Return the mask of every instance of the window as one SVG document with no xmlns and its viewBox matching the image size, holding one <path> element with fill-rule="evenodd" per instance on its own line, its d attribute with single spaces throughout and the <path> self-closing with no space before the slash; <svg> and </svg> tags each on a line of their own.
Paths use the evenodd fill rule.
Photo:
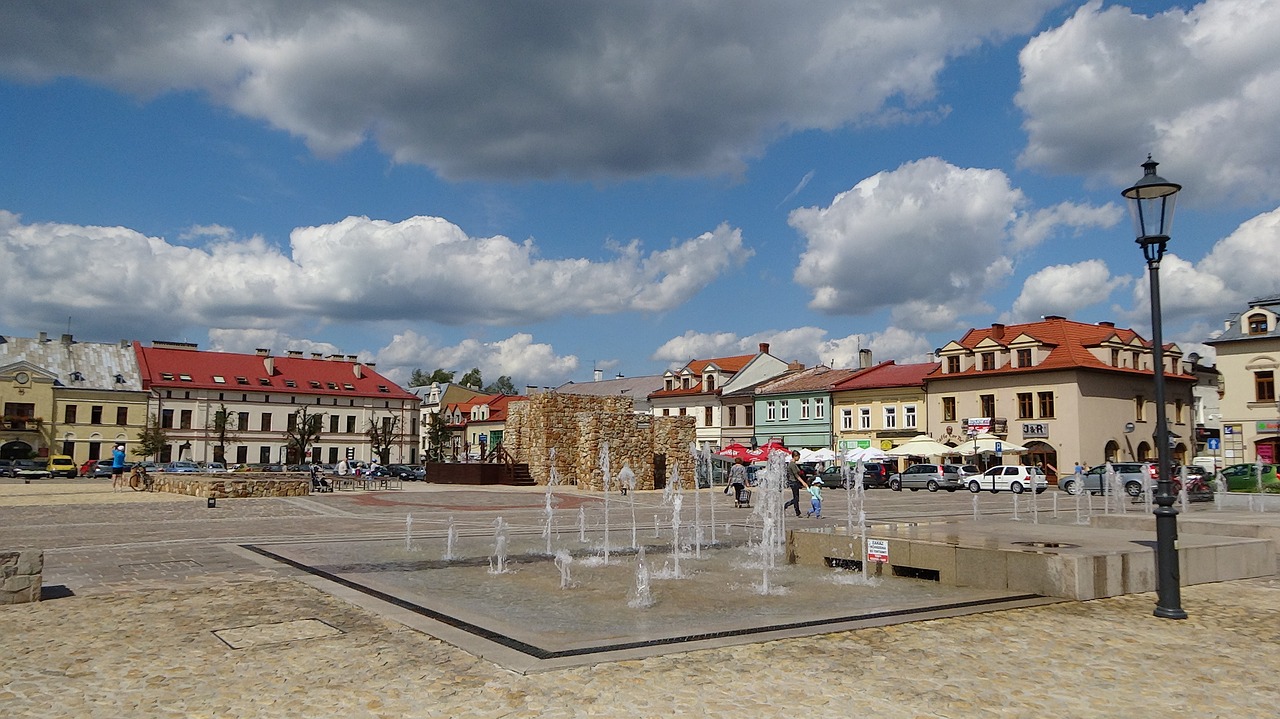
<svg viewBox="0 0 1280 719">
<path fill-rule="evenodd" d="M 185 409 L 180 412 L 179 424 L 180 422 L 180 429 L 191 429 L 193 416 L 193 410 Z"/>
<path fill-rule="evenodd" d="M 329 464 L 337 464 L 339 460 L 338 459 L 338 447 L 330 447 L 328 450 L 328 460 L 327 460 Z"/>
<path fill-rule="evenodd" d="M 75 441 L 63 441 L 62 446 L 61 453 L 68 456 L 74 456 Z"/>
<path fill-rule="evenodd" d="M 296 388 L 296 381 L 289 379 L 285 379 L 284 383 L 287 388 Z"/>
<path fill-rule="evenodd" d="M 268 446 L 260 446 L 259 455 L 259 462 L 263 464 L 269 464 L 271 460 L 271 448 Z"/>
<path fill-rule="evenodd" d="M 1033 402 L 1032 393 L 1017 393 L 1018 407 L 1018 419 L 1028 419 L 1033 418 Z"/>
<path fill-rule="evenodd" d="M 766 401 L 766 421 L 775 421 L 777 417 L 776 412 L 776 403 L 773 401 Z"/>
<path fill-rule="evenodd" d="M 90 424 L 102 424 L 103 407 L 95 405 L 96 406 L 91 406 L 91 413 Z"/>
<path fill-rule="evenodd" d="M 663 411 L 663 416 L 670 416 L 670 409 L 668 408 L 664 408 Z"/>
<path fill-rule="evenodd" d="M 1140 369 L 1140 352 L 1136 351 L 1131 352 L 1132 368 L 1136 369 Z"/>
<path fill-rule="evenodd" d="M 271 386 L 271 380 L 268 378 L 259 378 L 259 382 L 260 386 Z"/>
<path fill-rule="evenodd" d="M 295 431 L 297 428 L 297 414 L 293 413 L 287 415 L 287 431 Z"/>
<path fill-rule="evenodd" d="M 1182 400 L 1175 400 L 1174 409 L 1174 422 L 1181 424 L 1183 421 L 1183 412 L 1184 406 Z"/>
<path fill-rule="evenodd" d="M 213 375 L 212 379 L 214 383 L 221 384 L 225 384 L 225 377 L 218 375 Z"/>
<path fill-rule="evenodd" d="M 726 409 L 728 409 L 727 426 L 736 426 L 736 407 L 731 406 Z"/>
<path fill-rule="evenodd" d="M 687 408 L 681 407 L 678 412 L 679 416 L 686 416 L 687 412 Z"/>
<path fill-rule="evenodd" d="M 669 391 L 674 389 L 674 378 L 670 377 L 664 377 L 664 390 Z"/>
<path fill-rule="evenodd" d="M 713 426 L 713 408 L 709 406 L 704 408 L 704 416 L 703 418 L 704 422 L 704 426 L 709 427 Z"/>
<path fill-rule="evenodd" d="M 1265 334 L 1268 330 L 1268 326 L 1267 317 L 1262 314 L 1255 314 L 1248 317 L 1248 334 L 1252 335 Z"/>
<path fill-rule="evenodd" d="M 322 387 L 321 383 L 316 380 L 309 380 L 309 386 L 313 389 L 321 389 Z M 331 451 L 336 451 L 336 448 L 331 448 Z"/>
<path fill-rule="evenodd" d="M 122 406 L 118 406 L 116 413 L 116 424 L 120 426 L 126 426 L 128 423 L 128 407 Z"/>
<path fill-rule="evenodd" d="M 1274 371 L 1269 370 L 1255 372 L 1255 394 L 1257 402 L 1270 402 L 1276 399 L 1274 379 Z"/>
<path fill-rule="evenodd" d="M 897 429 L 897 408 L 894 406 L 885 406 L 883 409 L 883 429 Z"/>
<path fill-rule="evenodd" d="M 1055 415 L 1054 396 L 1052 392 L 1038 392 L 1039 414 L 1040 418 L 1053 418 Z"/>
<path fill-rule="evenodd" d="M 780 406 L 779 419 L 782 421 L 789 421 L 789 401 L 781 401 Z"/>
<path fill-rule="evenodd" d="M 692 388 L 692 379 L 690 375 L 686 375 L 681 377 L 681 388 L 686 390 Z"/>
<path fill-rule="evenodd" d="M 715 391 L 716 387 L 716 379 L 714 375 L 706 375 L 704 378 L 704 392 L 711 392 Z"/>
<path fill-rule="evenodd" d="M 745 408 L 745 426 L 753 426 L 754 405 L 747 405 Z"/>
<path fill-rule="evenodd" d="M 994 418 L 996 415 L 996 403 L 994 395 L 979 395 L 982 415 L 983 417 Z"/>
<path fill-rule="evenodd" d="M 810 419 L 810 400 L 807 398 L 800 400 L 800 419 L 805 420 Z"/>
<path fill-rule="evenodd" d="M 947 358 L 947 373 L 959 373 L 961 370 L 960 356 L 951 356 Z"/>
<path fill-rule="evenodd" d="M 238 446 L 236 452 L 236 462 L 240 464 L 245 464 L 248 460 L 248 446 Z"/>
<path fill-rule="evenodd" d="M 1135 421 L 1145 421 L 1145 399 L 1142 395 L 1135 396 Z"/>
<path fill-rule="evenodd" d="M 88 456 L 88 460 L 97 460 L 101 458 L 101 442 L 92 441 L 89 443 Z"/>
<path fill-rule="evenodd" d="M 239 412 L 237 415 L 237 421 L 236 430 L 248 430 L 249 424 L 249 412 Z M 248 460 L 238 460 L 242 462 Z"/>
<path fill-rule="evenodd" d="M 64 423 L 69 424 L 74 424 L 77 420 L 77 405 L 66 405 L 64 413 Z"/>
<path fill-rule="evenodd" d="M 985 352 L 981 354 L 982 370 L 991 370 L 995 369 L 995 352 Z"/>
<path fill-rule="evenodd" d="M 348 415 L 346 418 L 346 424 L 345 431 L 350 434 L 355 433 L 356 421 L 356 417 L 353 415 Z M 457 424 L 456 420 L 454 423 Z"/>
<path fill-rule="evenodd" d="M 329 433 L 338 433 L 339 416 L 331 414 L 329 417 Z"/>
<path fill-rule="evenodd" d="M 249 383 L 247 377 L 237 376 L 236 378 L 237 384 L 242 385 L 248 385 Z"/>
<path fill-rule="evenodd" d="M 825 398 L 815 398 L 814 403 L 814 419 L 821 420 L 825 419 Z"/>
<path fill-rule="evenodd" d="M 191 376 L 187 374 L 180 374 L 179 377 L 180 381 L 185 382 L 192 382 Z"/>
<path fill-rule="evenodd" d="M 912 404 L 913 405 L 904 405 L 903 410 L 903 425 L 904 429 L 913 429 L 917 428 L 917 416 L 916 405 Z"/>
<path fill-rule="evenodd" d="M 956 420 L 956 397 L 942 397 L 942 407 L 943 421 L 950 422 Z"/>
<path fill-rule="evenodd" d="M 861 407 L 859 410 L 859 430 L 869 430 L 871 427 L 871 409 L 868 407 Z"/>
<path fill-rule="evenodd" d="M 842 431 L 847 431 L 852 430 L 853 425 L 852 414 L 852 410 L 848 408 L 843 408 L 841 411 L 841 427 Z"/>
<path fill-rule="evenodd" d="M 1111 354 L 1111 365 L 1118 367 L 1120 366 L 1120 350 L 1116 348 L 1113 348 L 1110 350 Z"/>
<path fill-rule="evenodd" d="M 272 418 L 271 413 L 265 412 L 261 414 L 261 431 L 266 432 L 271 430 Z"/>
<path fill-rule="evenodd" d="M 1017 349 L 1017 361 L 1019 367 L 1028 367 L 1032 366 L 1032 354 L 1030 349 Z"/>
<path fill-rule="evenodd" d="M 174 410 L 170 409 L 164 409 L 161 413 L 161 428 L 173 428 L 174 424 Z"/>
</svg>

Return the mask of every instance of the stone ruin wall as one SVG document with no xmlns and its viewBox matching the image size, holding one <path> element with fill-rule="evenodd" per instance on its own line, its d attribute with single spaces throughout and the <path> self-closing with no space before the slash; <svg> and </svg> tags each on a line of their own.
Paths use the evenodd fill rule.
<svg viewBox="0 0 1280 719">
<path fill-rule="evenodd" d="M 532 478 L 540 485 L 545 485 L 551 473 L 550 448 L 556 448 L 555 466 L 560 483 L 600 491 L 603 475 L 599 467 L 599 454 L 603 442 L 609 442 L 611 475 L 615 480 L 625 461 L 635 473 L 637 489 L 653 489 L 653 457 L 655 453 L 664 453 L 685 467 L 690 443 L 695 439 L 693 417 L 656 417 L 635 414 L 633 400 L 628 397 L 605 397 L 544 393 L 511 405 L 503 441 L 518 462 L 528 463 Z"/>
</svg>

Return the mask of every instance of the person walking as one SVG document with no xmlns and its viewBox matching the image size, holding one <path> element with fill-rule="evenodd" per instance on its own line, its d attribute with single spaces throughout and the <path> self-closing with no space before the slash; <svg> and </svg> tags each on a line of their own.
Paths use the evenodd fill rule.
<svg viewBox="0 0 1280 719">
<path fill-rule="evenodd" d="M 814 479 L 807 488 L 811 498 L 811 510 L 806 515 L 811 517 L 821 518 L 821 509 L 822 501 L 821 490 L 822 480 L 820 477 Z"/>
<path fill-rule="evenodd" d="M 801 487 L 806 489 L 810 486 L 805 480 L 804 471 L 799 464 L 799 451 L 792 451 L 791 461 L 787 463 L 788 485 L 792 493 L 792 499 L 785 503 L 783 507 L 784 512 L 789 507 L 793 507 L 797 518 L 801 516 L 801 510 L 799 509 L 800 493 Z"/>
<path fill-rule="evenodd" d="M 125 487 L 124 477 L 125 461 L 125 449 L 123 444 L 118 444 L 113 448 L 112 455 L 112 469 L 113 491 L 122 491 Z"/>
<path fill-rule="evenodd" d="M 735 494 L 735 501 L 739 504 L 743 504 L 743 493 L 745 489 L 747 480 L 747 473 L 745 463 L 743 459 L 740 457 L 735 459 L 729 473 L 729 482 Z"/>
</svg>

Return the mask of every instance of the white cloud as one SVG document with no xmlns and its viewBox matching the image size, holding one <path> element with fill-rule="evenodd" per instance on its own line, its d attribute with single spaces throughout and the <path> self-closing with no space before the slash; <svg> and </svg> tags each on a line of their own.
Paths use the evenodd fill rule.
<svg viewBox="0 0 1280 719">
<path fill-rule="evenodd" d="M 0 13 L 0 74 L 27 82 L 75 76 L 145 96 L 175 91 L 201 91 L 212 101 L 301 137 L 318 153 L 343 152 L 372 139 L 398 161 L 423 163 L 449 178 L 510 177 L 631 177 L 653 173 L 735 173 L 768 142 L 787 132 L 935 118 L 947 110 L 930 105 L 947 59 L 1032 28 L 1045 10 L 1061 0 L 923 0 L 906 4 L 867 0 L 813 0 L 799 5 L 721 0 L 698 3 L 425 3 L 412 1 L 269 3 L 235 0 L 213 3 L 120 2 L 76 4 L 74 13 L 57 3 L 6 3 Z"/>
<path fill-rule="evenodd" d="M 820 364 L 841 368 L 857 367 L 858 351 L 863 348 L 871 348 L 876 362 L 892 359 L 913 362 L 927 361 L 933 349 L 924 335 L 895 327 L 877 333 L 853 334 L 844 337 L 828 338 L 828 330 L 808 326 L 785 330 L 768 330 L 746 336 L 739 336 L 733 333 L 701 333 L 691 330 L 664 343 L 654 354 L 653 359 L 669 361 L 671 367 L 679 367 L 691 360 L 756 353 L 760 343 L 769 343 L 772 356 L 789 361 L 799 361 L 808 366 Z"/>
<path fill-rule="evenodd" d="M 1086 228 L 1110 228 L 1122 219 L 1124 211 L 1118 204 L 1109 203 L 1100 207 L 1067 202 L 1063 202 L 1052 207 L 1033 211 L 1021 216 L 1015 221 L 1012 232 L 1014 250 L 1026 250 L 1036 247 L 1060 228 L 1065 227 L 1077 231 Z"/>
<path fill-rule="evenodd" d="M 294 337 L 284 331 L 277 329 L 215 329 L 208 330 L 209 345 L 208 349 L 214 351 L 240 353 L 252 353 L 261 348 L 270 349 L 277 357 L 288 351 L 301 351 L 309 356 L 313 353 L 319 353 L 326 356 L 336 354 L 348 354 L 344 349 L 327 342 L 319 342 L 304 338 Z M 371 358 L 369 353 L 357 354 L 363 362 Z"/>
<path fill-rule="evenodd" d="M 406 380 L 415 368 L 430 372 L 436 368 L 457 371 L 459 377 L 473 367 L 479 368 L 486 383 L 492 382 L 504 375 L 511 377 L 518 390 L 528 384 L 557 385 L 569 379 L 579 366 L 579 359 L 573 355 L 558 355 L 550 344 L 534 342 L 531 334 L 517 333 L 505 339 L 492 341 L 467 339 L 453 346 L 439 346 L 427 337 L 412 331 L 405 331 L 394 336 L 388 345 L 375 352 L 379 372 L 398 381 Z"/>
<path fill-rule="evenodd" d="M 1225 312 L 1241 308 L 1246 298 L 1236 291 L 1227 287 L 1222 277 L 1204 270 L 1175 254 L 1171 253 L 1165 255 L 1160 265 L 1159 278 L 1163 322 L 1177 322 Z M 1150 316 L 1150 278 L 1144 274 L 1133 283 L 1133 306 L 1135 310 L 1135 319 L 1145 319 L 1144 326 L 1149 326 Z M 1273 282 L 1272 287 L 1278 286 Z"/>
<path fill-rule="evenodd" d="M 1277 250 L 1280 246 L 1280 208 L 1257 216 L 1243 223 L 1228 236 L 1217 242 L 1206 257 L 1197 264 L 1197 269 L 1221 279 L 1223 293 L 1217 293 L 1217 300 L 1234 305 L 1253 298 L 1276 294 L 1280 289 L 1280 278 L 1277 273 Z"/>
<path fill-rule="evenodd" d="M 955 303 L 962 308 L 992 284 L 1001 281 L 1013 269 L 1007 246 L 1008 230 L 1025 198 L 1000 170 L 958 168 L 938 158 L 925 158 L 865 179 L 850 190 L 837 195 L 829 207 L 796 209 L 789 217 L 789 223 L 805 236 L 806 245 L 793 279 L 813 292 L 810 308 L 833 314 L 860 314 L 910 301 L 939 306 Z M 895 319 L 912 329 L 935 325 L 935 321 L 898 314 Z"/>
<path fill-rule="evenodd" d="M 0 210 L 0 266 L 25 281 L 0 285 L 0 320 L 13 324 L 55 326 L 72 314 L 80 325 L 111 326 L 110 336 L 178 337 L 185 326 L 198 325 L 229 329 L 277 329 L 284 321 L 429 320 L 444 324 L 519 324 L 562 316 L 676 309 L 725 271 L 740 265 L 751 255 L 738 230 L 725 226 L 647 254 L 637 242 L 614 247 L 612 260 L 541 258 L 533 240 L 517 243 L 503 236 L 475 238 L 441 218 L 415 217 L 397 223 L 352 216 L 335 224 L 295 229 L 289 257 L 260 238 L 218 241 L 201 248 L 183 247 L 121 227 L 94 227 L 47 223 L 23 224 L 18 216 Z M 111 267 L 111 276 L 92 282 L 63 269 L 66 256 L 76 256 L 82 267 Z"/>
<path fill-rule="evenodd" d="M 1162 164 L 1161 175 L 1184 184 L 1190 202 L 1204 204 L 1222 201 L 1253 202 L 1280 198 L 1280 126 L 1273 119 L 1280 114 L 1280 53 L 1275 52 L 1275 39 L 1280 33 L 1280 4 L 1267 0 L 1207 0 L 1188 11 L 1175 8 L 1150 18 L 1135 14 L 1129 8 L 1093 1 L 1084 5 L 1065 23 L 1032 39 L 1020 53 L 1023 81 L 1016 100 L 1024 112 L 1028 143 L 1019 161 L 1025 165 L 1093 176 L 1120 189 L 1140 177 L 1139 166 L 1148 151 Z"/>
<path fill-rule="evenodd" d="M 1083 309 L 1108 300 L 1115 289 L 1129 284 L 1127 278 L 1113 278 L 1105 262 L 1097 258 L 1073 264 L 1049 266 L 1034 273 L 1025 280 L 1022 291 L 1013 304 L 1012 311 L 1001 319 L 1006 322 L 1033 322 L 1046 315 L 1058 315 L 1071 318 L 1079 314 Z"/>
</svg>

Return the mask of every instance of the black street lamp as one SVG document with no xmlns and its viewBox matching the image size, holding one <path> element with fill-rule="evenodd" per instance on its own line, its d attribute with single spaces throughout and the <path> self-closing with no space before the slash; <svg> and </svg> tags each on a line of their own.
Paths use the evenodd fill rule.
<svg viewBox="0 0 1280 719">
<path fill-rule="evenodd" d="M 1165 375 L 1159 283 L 1159 266 L 1169 240 L 1177 194 L 1181 189 L 1181 185 L 1165 180 L 1154 173 L 1158 164 L 1149 157 L 1143 165 L 1145 175 L 1136 183 L 1122 192 L 1128 203 L 1136 234 L 1136 241 L 1141 247 L 1149 269 L 1152 316 L 1152 331 L 1156 416 L 1155 442 L 1158 460 L 1158 476 L 1154 514 L 1156 518 L 1157 550 L 1156 558 L 1158 599 L 1154 615 L 1161 618 L 1184 619 L 1188 617 L 1180 602 L 1180 581 L 1177 550 L 1177 511 L 1172 487 L 1168 429 L 1165 402 Z"/>
</svg>

